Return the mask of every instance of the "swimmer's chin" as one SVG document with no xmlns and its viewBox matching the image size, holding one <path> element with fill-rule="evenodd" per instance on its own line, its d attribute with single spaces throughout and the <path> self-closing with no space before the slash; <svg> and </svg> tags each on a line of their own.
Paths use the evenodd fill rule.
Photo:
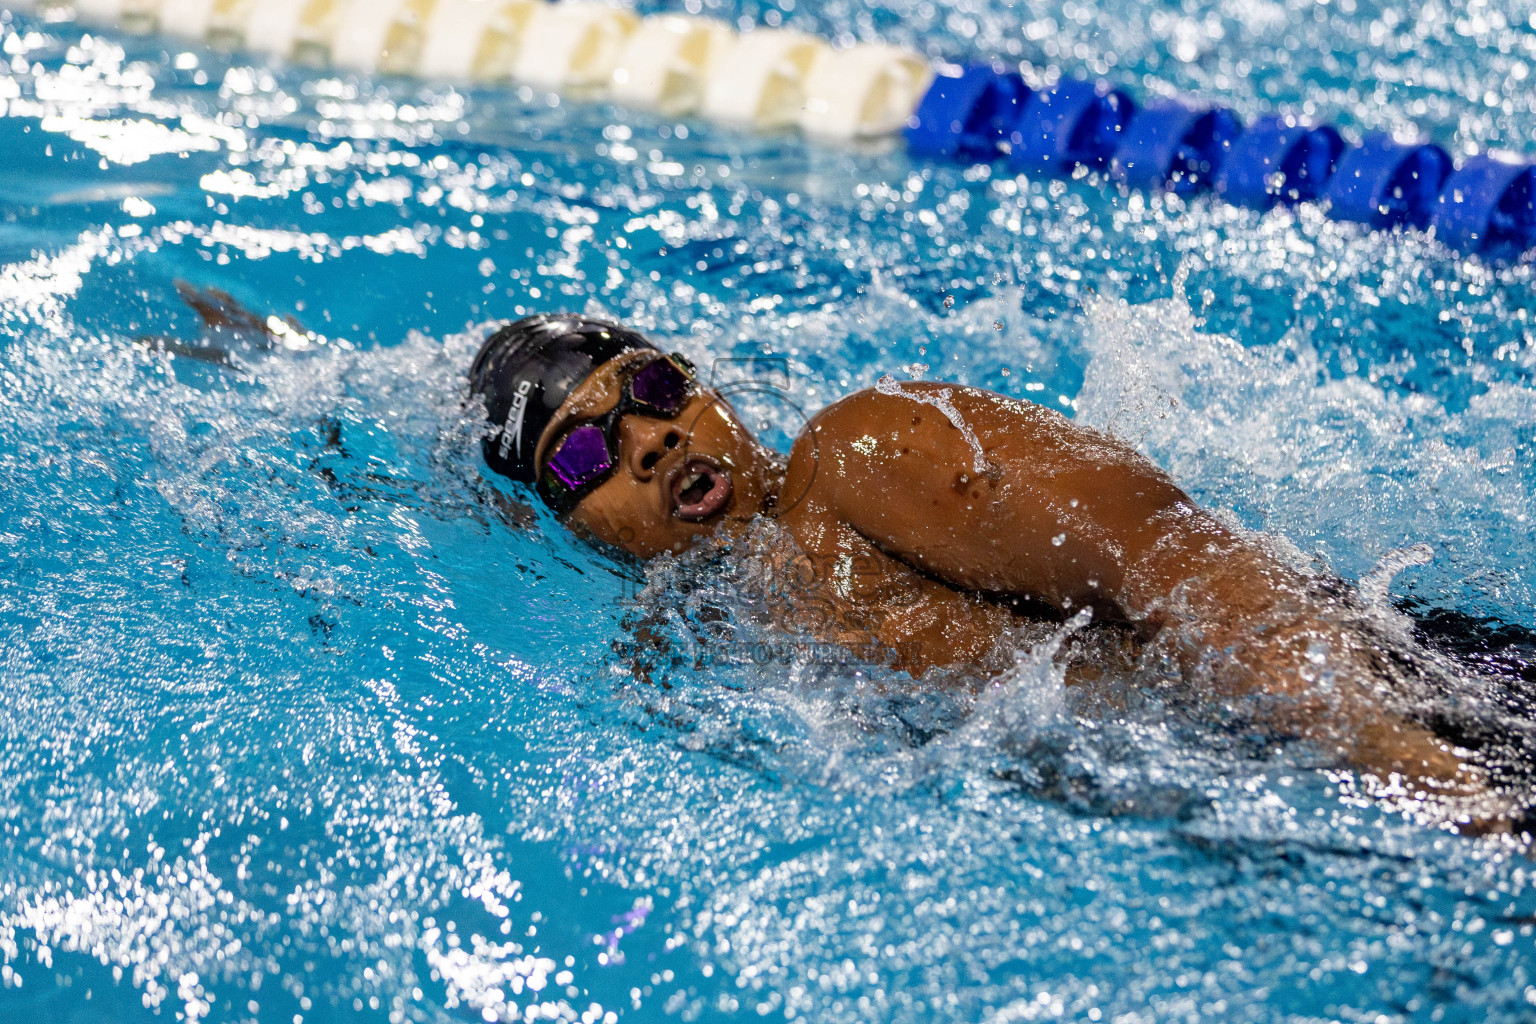
<svg viewBox="0 0 1536 1024">
<path fill-rule="evenodd" d="M 724 512 L 730 504 L 734 491 L 731 475 L 716 459 L 705 455 L 693 454 L 669 475 L 668 490 L 672 503 L 672 515 L 687 522 L 704 522 Z"/>
</svg>

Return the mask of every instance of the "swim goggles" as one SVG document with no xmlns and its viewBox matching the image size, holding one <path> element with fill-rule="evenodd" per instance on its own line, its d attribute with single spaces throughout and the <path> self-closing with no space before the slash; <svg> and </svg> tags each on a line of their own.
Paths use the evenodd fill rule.
<svg viewBox="0 0 1536 1024">
<path fill-rule="evenodd" d="M 616 430 L 623 416 L 632 413 L 659 419 L 674 419 L 697 387 L 693 364 L 677 353 L 669 355 L 657 354 L 653 359 L 625 368 L 621 401 L 611 410 L 568 431 L 556 445 L 546 461 L 537 486 L 538 493 L 560 518 L 566 517 L 584 497 L 609 478 L 618 466 L 619 443 Z"/>
</svg>

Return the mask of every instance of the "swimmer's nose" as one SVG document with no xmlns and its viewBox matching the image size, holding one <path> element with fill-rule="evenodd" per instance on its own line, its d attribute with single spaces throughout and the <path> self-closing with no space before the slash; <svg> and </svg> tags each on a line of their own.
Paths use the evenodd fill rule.
<svg viewBox="0 0 1536 1024">
<path fill-rule="evenodd" d="M 676 422 L 629 414 L 621 422 L 621 443 L 626 465 L 632 476 L 639 480 L 648 480 L 654 475 L 656 465 L 667 452 L 679 446 L 684 438 Z"/>
</svg>

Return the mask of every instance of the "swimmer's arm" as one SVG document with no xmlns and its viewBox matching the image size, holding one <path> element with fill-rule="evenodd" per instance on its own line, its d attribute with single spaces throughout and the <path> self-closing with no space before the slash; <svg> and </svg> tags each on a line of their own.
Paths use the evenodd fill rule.
<svg viewBox="0 0 1536 1024">
<path fill-rule="evenodd" d="M 814 419 L 792 456 L 786 494 L 806 488 L 808 502 L 852 526 L 885 552 L 959 588 L 1030 596 L 1068 613 L 1087 604 L 1153 630 L 1172 626 L 1185 641 L 1174 646 L 1188 677 L 1209 687 L 1214 698 L 1249 703 L 1271 728 L 1312 739 L 1357 766 L 1382 776 L 1395 772 L 1472 789 L 1460 760 L 1428 730 L 1384 709 L 1358 641 L 1343 626 L 1315 613 L 1304 579 L 1257 545 L 1233 534 L 1198 506 L 1159 469 L 1122 443 L 1046 409 L 973 389 L 936 384 L 903 384 L 902 390 L 919 398 L 939 398 L 941 390 L 979 443 L 981 456 L 941 409 L 904 397 L 865 390 L 829 407 Z M 1315 659 L 1321 649 L 1335 669 L 1326 694 L 1318 687 Z"/>
<path fill-rule="evenodd" d="M 801 487 L 795 475 L 812 476 L 809 496 L 890 554 L 959 588 L 1026 595 L 1068 612 L 1089 603 L 1139 621 L 1154 615 L 1168 575 L 1188 576 L 1209 546 L 1226 547 L 1235 539 L 1152 464 L 1121 443 L 1040 406 L 958 386 L 908 382 L 900 387 L 911 398 L 866 390 L 834 404 L 815 417 L 796 446 L 785 491 L 792 494 Z M 913 399 L 943 400 L 945 391 L 961 422 L 974 434 L 980 453 L 943 410 Z"/>
<path fill-rule="evenodd" d="M 173 282 L 178 295 L 198 316 L 207 332 L 216 337 L 231 337 L 261 348 L 277 347 L 289 338 L 311 337 L 292 316 L 261 315 L 250 310 L 224 290 L 210 286 L 201 287 L 179 279 Z"/>
<path fill-rule="evenodd" d="M 203 340 L 195 343 L 161 335 L 139 336 L 136 343 L 150 350 L 243 372 L 231 349 L 211 341 L 234 342 L 257 348 L 271 348 L 297 341 L 307 344 L 317 338 L 291 317 L 261 316 L 247 309 L 228 293 L 215 287 L 200 287 L 178 279 L 174 285 L 181 300 L 197 314 L 203 328 Z"/>
</svg>

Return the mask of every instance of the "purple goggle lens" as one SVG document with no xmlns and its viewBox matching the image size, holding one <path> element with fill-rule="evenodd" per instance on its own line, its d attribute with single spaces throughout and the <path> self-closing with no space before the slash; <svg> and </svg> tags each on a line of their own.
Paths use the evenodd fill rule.
<svg viewBox="0 0 1536 1024">
<path fill-rule="evenodd" d="M 595 425 L 583 425 L 570 432 L 546 465 L 568 489 L 575 490 L 596 479 L 612 467 L 612 460 L 603 430 Z"/>
<path fill-rule="evenodd" d="M 630 393 L 633 399 L 669 416 L 674 415 L 681 409 L 690 386 L 690 379 L 667 358 L 659 358 L 651 362 L 635 374 L 630 383 Z"/>
<path fill-rule="evenodd" d="M 556 497 L 552 502 L 562 515 L 568 512 L 579 492 L 600 480 L 612 470 L 617 441 L 613 434 L 619 418 L 630 410 L 664 418 L 673 418 L 682 410 L 693 384 L 693 378 L 668 358 L 662 357 L 653 360 L 639 369 L 627 382 L 624 398 L 616 408 L 595 422 L 584 424 L 570 431 L 556 449 L 546 464 L 546 472 L 565 489 L 565 495 Z"/>
</svg>

